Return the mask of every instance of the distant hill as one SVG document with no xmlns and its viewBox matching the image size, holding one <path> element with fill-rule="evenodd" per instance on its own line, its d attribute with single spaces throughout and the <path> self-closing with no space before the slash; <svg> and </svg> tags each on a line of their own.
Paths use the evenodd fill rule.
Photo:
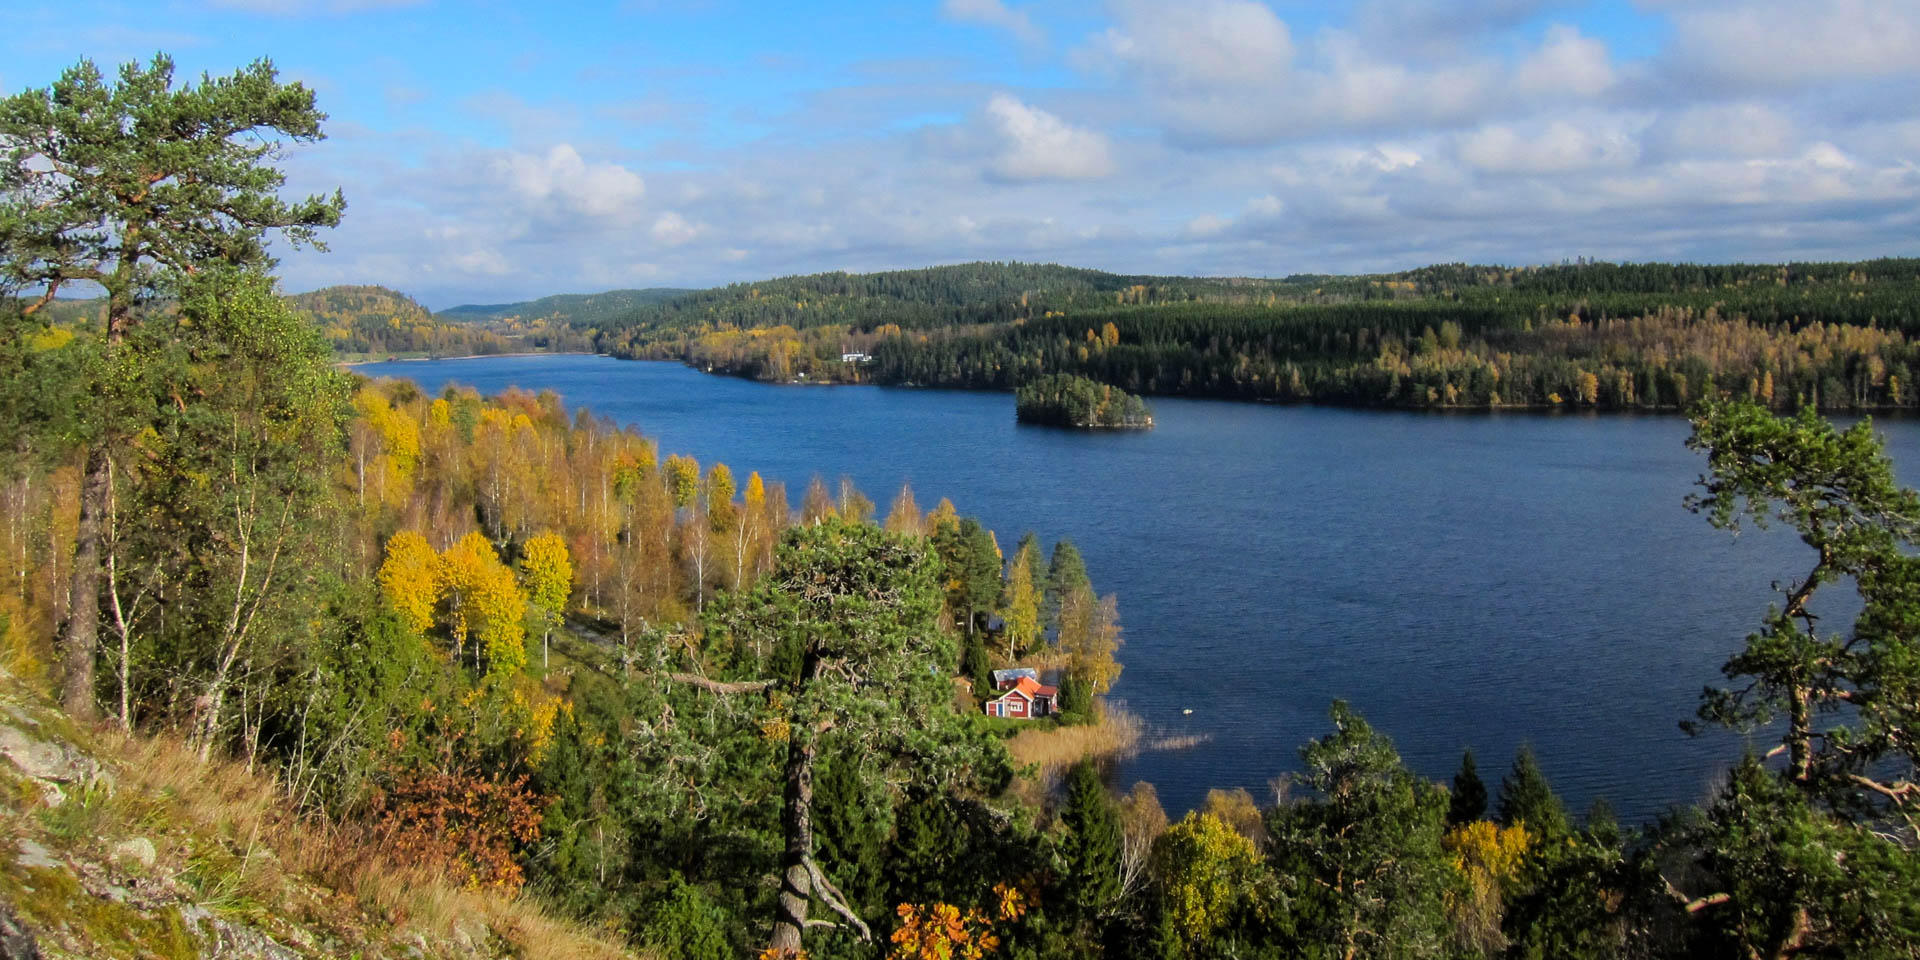
<svg viewBox="0 0 1920 960">
<path fill-rule="evenodd" d="M 540 319 L 552 323 L 563 323 L 578 327 L 599 327 L 610 319 L 626 315 L 639 308 L 669 300 L 695 291 L 684 288 L 618 289 L 594 294 L 566 294 L 513 303 L 460 305 L 440 312 L 437 316 L 451 322 L 469 322 L 475 320 L 523 320 Z"/>
<path fill-rule="evenodd" d="M 1067 308 L 1207 300 L 1217 302 L 1258 302 L 1283 291 L 1310 287 L 1320 278 L 1292 278 L 1285 280 L 1127 275 L 1058 265 L 1011 262 L 978 262 L 866 274 L 837 272 L 785 277 L 689 292 L 636 308 L 599 326 L 620 333 L 617 340 L 635 345 L 674 335 L 726 328 L 748 329 L 787 326 L 797 329 L 843 324 L 866 330 L 885 323 L 909 330 L 1001 322 Z"/>
<path fill-rule="evenodd" d="M 339 285 L 293 295 L 286 298 L 295 309 L 314 318 L 324 326 L 330 323 L 390 327 L 432 322 L 432 313 L 408 295 L 386 287 L 373 285 Z"/>
<path fill-rule="evenodd" d="M 404 354 L 436 356 L 462 356 L 550 350 L 581 350 L 591 347 L 587 335 L 576 333 L 569 320 L 534 316 L 495 316 L 480 312 L 435 315 L 408 295 L 385 287 L 348 285 L 329 287 L 288 297 L 294 308 L 313 318 L 326 333 L 338 355 L 373 356 Z"/>
<path fill-rule="evenodd" d="M 422 305 L 405 294 L 382 286 L 338 285 L 289 296 L 287 301 L 298 311 L 312 318 L 326 334 L 336 353 L 353 356 L 375 356 L 399 354 L 424 354 L 434 356 L 453 356 L 515 352 L 521 348 L 518 343 L 496 331 L 438 320 Z"/>
<path fill-rule="evenodd" d="M 86 321 L 98 320 L 103 314 L 105 307 L 105 298 L 79 298 L 57 297 L 38 312 L 40 317 L 47 322 L 57 325 L 70 325 Z"/>
</svg>

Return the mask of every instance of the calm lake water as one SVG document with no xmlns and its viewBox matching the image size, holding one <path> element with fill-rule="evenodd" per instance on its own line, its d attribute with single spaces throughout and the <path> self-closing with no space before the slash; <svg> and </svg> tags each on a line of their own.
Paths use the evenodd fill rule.
<svg viewBox="0 0 1920 960">
<path fill-rule="evenodd" d="M 1119 594 L 1125 670 L 1113 693 L 1161 733 L 1206 737 L 1199 747 L 1141 754 L 1118 770 L 1117 785 L 1153 781 L 1170 812 L 1199 804 L 1208 788 L 1245 786 L 1264 799 L 1268 780 L 1297 766 L 1299 745 L 1326 732 L 1329 701 L 1343 697 L 1392 738 L 1411 767 L 1437 780 L 1451 777 L 1463 748 L 1473 748 L 1491 788 L 1522 741 L 1531 742 L 1553 784 L 1576 813 L 1603 794 L 1629 822 L 1703 798 L 1746 741 L 1730 731 L 1689 738 L 1676 727 L 1773 598 L 1768 584 L 1801 575 L 1809 564 L 1803 545 L 1779 532 L 1730 537 L 1680 506 L 1705 461 L 1683 447 L 1689 429 L 1681 417 L 1381 412 L 1156 399 L 1153 432 L 1076 432 L 1016 425 L 1011 395 L 870 387 L 782 387 L 702 374 L 681 366 L 579 355 L 366 364 L 359 373 L 413 378 L 431 393 L 452 382 L 494 393 L 511 385 L 548 390 L 651 435 L 663 448 L 785 482 L 796 506 L 810 477 L 851 475 L 882 511 L 904 481 L 927 509 L 944 496 L 994 530 L 1009 552 L 1024 530 L 1077 543 L 1099 591 Z M 1905 483 L 1920 484 L 1920 421 L 1879 423 Z"/>
</svg>

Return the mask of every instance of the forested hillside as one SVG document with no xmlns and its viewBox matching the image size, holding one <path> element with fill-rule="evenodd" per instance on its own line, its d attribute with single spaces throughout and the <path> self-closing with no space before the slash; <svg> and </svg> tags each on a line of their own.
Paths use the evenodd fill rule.
<svg viewBox="0 0 1920 960">
<path fill-rule="evenodd" d="M 601 327 L 614 319 L 628 315 L 637 308 L 660 302 L 693 292 L 679 288 L 648 288 L 628 290 L 616 290 L 593 294 L 554 295 L 535 300 L 500 304 L 471 304 L 457 306 L 441 311 L 438 316 L 453 323 L 483 320 L 531 322 L 537 320 L 551 326 L 562 325 L 589 330 Z"/>
<path fill-rule="evenodd" d="M 407 295 L 379 286 L 333 286 L 288 297 L 295 309 L 312 318 L 322 329 L 336 354 L 380 357 L 394 355 L 467 356 L 538 350 L 567 350 L 584 348 L 590 338 L 573 330 L 569 325 L 542 317 L 504 318 L 485 316 L 436 317 Z"/>
<path fill-rule="evenodd" d="M 1773 408 L 1872 409 L 1914 407 L 1920 400 L 1913 377 L 1920 364 L 1920 260 L 1881 260 L 1861 263 L 1715 266 L 1599 263 L 1520 269 L 1447 265 L 1382 276 L 1290 278 L 1280 281 L 1126 277 L 1054 267 L 984 264 L 858 277 L 832 274 L 721 288 L 640 310 L 599 334 L 600 347 L 625 356 L 683 359 L 696 365 L 771 380 L 806 379 L 1011 389 L 1036 376 L 1068 372 L 1145 394 L 1412 407 L 1577 407 L 1619 409 L 1680 409 L 1701 396 L 1730 388 Z M 842 363 L 851 352 L 872 354 L 871 363 Z"/>
</svg>

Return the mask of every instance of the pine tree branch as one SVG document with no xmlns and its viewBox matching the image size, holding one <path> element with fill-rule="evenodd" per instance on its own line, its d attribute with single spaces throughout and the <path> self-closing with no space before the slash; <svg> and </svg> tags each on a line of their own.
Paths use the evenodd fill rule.
<svg viewBox="0 0 1920 960">
<path fill-rule="evenodd" d="M 857 930 L 862 941 L 871 939 L 871 929 L 847 905 L 842 894 L 826 877 L 811 856 L 806 856 L 803 862 L 813 881 L 815 894 L 824 904 L 842 917 L 851 926 Z"/>
<path fill-rule="evenodd" d="M 713 680 L 696 674 L 676 672 L 671 672 L 666 675 L 674 681 L 699 687 L 708 691 L 725 695 L 763 691 L 775 685 L 776 680 L 762 680 L 727 682 Z"/>
</svg>

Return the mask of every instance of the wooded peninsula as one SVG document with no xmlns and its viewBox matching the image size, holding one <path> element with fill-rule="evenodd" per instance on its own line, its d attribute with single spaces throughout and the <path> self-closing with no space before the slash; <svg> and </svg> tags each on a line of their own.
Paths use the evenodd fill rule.
<svg viewBox="0 0 1920 960">
<path fill-rule="evenodd" d="M 1920 493 L 1899 486 L 1869 420 L 1838 430 L 1817 409 L 1911 406 L 1916 261 L 1756 267 L 1431 268 L 1394 278 L 1154 279 L 1011 263 L 806 278 L 594 305 L 595 321 L 546 320 L 540 328 L 631 356 L 668 356 L 780 381 L 802 372 L 1005 389 L 1068 373 L 1106 384 L 1068 419 L 1142 416 L 1116 388 L 1237 398 L 1409 405 L 1686 406 L 1706 468 L 1688 507 L 1719 529 L 1778 523 L 1800 538 L 1805 566 L 1695 706 L 1696 723 L 1749 731 L 1755 745 L 1705 803 L 1641 825 L 1563 807 L 1529 750 L 1490 785 L 1469 751 L 1449 784 L 1409 770 L 1388 736 L 1339 701 L 1270 796 L 1216 789 L 1199 810 L 1164 811 L 1150 783 L 1112 790 L 1100 765 L 1135 742 L 1140 726 L 1105 699 L 1121 670 L 1121 598 L 1102 594 L 1071 540 L 1023 534 L 1010 552 L 976 520 L 901 488 L 883 512 L 850 482 L 816 478 L 798 498 L 754 471 L 698 461 L 547 394 L 422 390 L 341 370 L 336 350 L 435 341 L 441 324 L 374 290 L 289 301 L 277 290 L 265 239 L 314 240 L 344 216 L 341 195 L 284 198 L 275 145 L 320 138 L 315 94 L 261 61 L 227 75 L 180 83 L 164 55 L 107 77 L 89 61 L 0 103 L 0 783 L 7 862 L 0 874 L 0 951 L 9 956 L 224 956 L 800 958 L 1359 958 L 1920 956 Z M 1831 593 L 1859 612 L 1849 623 L 1811 611 Z M 88 282 L 105 295 L 83 310 L 59 297 Z M 420 321 L 382 327 L 359 317 L 391 308 Z"/>
</svg>

